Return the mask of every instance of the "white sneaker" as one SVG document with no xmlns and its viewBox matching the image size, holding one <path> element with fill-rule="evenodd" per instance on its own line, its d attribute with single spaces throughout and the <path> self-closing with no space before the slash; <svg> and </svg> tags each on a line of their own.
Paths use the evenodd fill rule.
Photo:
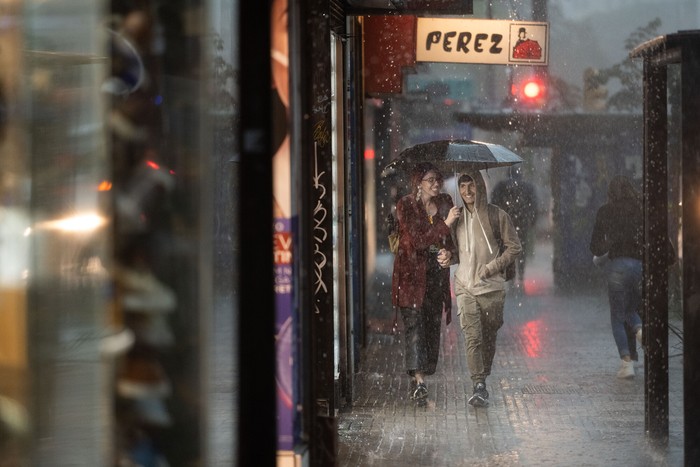
<svg viewBox="0 0 700 467">
<path fill-rule="evenodd" d="M 621 365 L 617 373 L 617 377 L 622 379 L 631 378 L 635 376 L 634 367 L 634 362 L 630 360 L 631 361 L 626 361 L 622 360 Z"/>
<path fill-rule="evenodd" d="M 639 328 L 636 333 L 636 339 L 640 346 L 642 346 L 642 328 Z"/>
</svg>

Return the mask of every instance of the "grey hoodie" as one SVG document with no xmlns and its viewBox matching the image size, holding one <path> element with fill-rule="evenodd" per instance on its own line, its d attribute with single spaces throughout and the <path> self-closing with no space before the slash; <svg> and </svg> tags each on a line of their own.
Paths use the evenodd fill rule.
<svg viewBox="0 0 700 467">
<path fill-rule="evenodd" d="M 467 171 L 463 173 L 472 177 L 476 186 L 476 195 L 473 214 L 469 212 L 463 202 L 462 216 L 452 226 L 453 241 L 458 251 L 458 264 L 454 278 L 455 291 L 457 295 L 467 292 L 476 295 L 505 289 L 505 277 L 503 272 L 506 266 L 515 260 L 521 252 L 522 248 L 516 231 L 508 214 L 499 207 L 498 216 L 502 241 L 507 249 L 499 257 L 499 249 L 489 221 L 487 195 L 485 183 L 482 174 L 478 171 Z"/>
</svg>

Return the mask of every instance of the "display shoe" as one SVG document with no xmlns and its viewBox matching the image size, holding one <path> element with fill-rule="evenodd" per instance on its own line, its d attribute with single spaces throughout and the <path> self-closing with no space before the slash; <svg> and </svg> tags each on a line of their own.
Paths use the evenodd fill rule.
<svg viewBox="0 0 700 467">
<path fill-rule="evenodd" d="M 634 367 L 634 363 L 631 359 L 630 361 L 621 360 L 621 365 L 617 373 L 617 377 L 623 379 L 632 378 L 635 376 Z"/>
<path fill-rule="evenodd" d="M 102 355 L 106 357 L 115 357 L 124 353 L 132 347 L 135 339 L 134 335 L 130 329 L 124 328 L 105 331 L 100 341 L 100 350 Z"/>
<path fill-rule="evenodd" d="M 146 312 L 159 313 L 172 312 L 175 308 L 177 303 L 175 293 L 161 282 L 148 270 L 140 270 L 123 268 L 118 271 L 117 277 L 117 283 L 123 289 L 122 303 L 124 310 L 128 312 Z"/>
<path fill-rule="evenodd" d="M 168 396 L 171 392 L 171 385 L 163 369 L 159 363 L 155 358 L 143 355 L 128 355 L 120 372 L 117 383 L 117 393 L 122 397 L 131 399 L 135 399 Z"/>
</svg>

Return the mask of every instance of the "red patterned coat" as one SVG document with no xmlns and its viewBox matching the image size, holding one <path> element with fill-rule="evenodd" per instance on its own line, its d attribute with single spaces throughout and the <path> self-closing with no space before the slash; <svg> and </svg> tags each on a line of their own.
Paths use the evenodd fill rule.
<svg viewBox="0 0 700 467">
<path fill-rule="evenodd" d="M 436 254 L 430 252 L 431 247 L 444 248 L 453 251 L 453 246 L 450 229 L 444 222 L 444 217 L 453 204 L 449 195 L 442 194 L 438 202 L 438 214 L 430 219 L 423 205 L 415 199 L 415 195 L 406 195 L 397 202 L 396 213 L 399 226 L 399 246 L 394 261 L 392 281 L 392 302 L 394 306 L 421 308 L 426 290 L 426 274 L 428 261 L 436 261 Z M 446 320 L 448 324 L 451 320 L 451 300 L 449 274 L 449 268 L 444 268 L 437 273 L 444 275 L 443 285 L 443 310 L 447 315 Z"/>
</svg>

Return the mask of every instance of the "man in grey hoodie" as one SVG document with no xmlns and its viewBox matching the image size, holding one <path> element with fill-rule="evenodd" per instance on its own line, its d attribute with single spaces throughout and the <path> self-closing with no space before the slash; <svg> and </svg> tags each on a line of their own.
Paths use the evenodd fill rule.
<svg viewBox="0 0 700 467">
<path fill-rule="evenodd" d="M 508 214 L 497 206 L 488 204 L 484 179 L 478 170 L 461 174 L 458 181 L 458 188 L 465 207 L 460 214 L 459 220 L 452 225 L 453 242 L 457 251 L 438 259 L 444 262 L 458 263 L 454 278 L 454 285 L 460 322 L 466 344 L 467 363 L 473 383 L 473 393 L 468 402 L 475 407 L 488 406 L 488 393 L 485 382 L 490 373 L 495 351 L 497 332 L 503 323 L 503 313 L 505 298 L 505 268 L 515 261 L 522 249 L 516 230 Z M 500 231 L 502 249 L 493 230 L 497 227 Z M 490 219 L 499 224 L 492 227 Z"/>
</svg>

